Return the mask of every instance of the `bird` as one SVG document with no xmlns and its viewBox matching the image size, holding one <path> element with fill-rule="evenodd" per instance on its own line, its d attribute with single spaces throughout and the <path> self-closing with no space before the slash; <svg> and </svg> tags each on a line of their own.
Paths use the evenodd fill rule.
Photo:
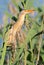
<svg viewBox="0 0 44 65">
<path fill-rule="evenodd" d="M 12 62 L 14 62 L 15 55 L 14 57 L 15 53 L 17 46 L 16 41 L 17 43 L 16 38 L 17 35 L 18 40 L 22 42 L 23 40 L 23 36 L 24 38 L 25 36 L 21 29 L 24 23 L 25 15 L 31 13 L 33 14 L 34 12 L 34 10 L 22 10 L 19 15 L 17 22 L 10 28 L 12 29 L 9 29 L 5 35 L 5 39 L 6 41 L 4 42 L 8 45 L 6 46 L 11 46 L 12 50 L 11 48 L 12 54 Z M 7 41 L 6 38 L 7 36 Z M 21 37 L 20 38 L 20 36 L 21 36 Z M 22 38 L 22 41 L 21 40 Z"/>
<path fill-rule="evenodd" d="M 10 44 L 14 40 L 14 38 L 17 32 L 19 32 L 21 29 L 24 23 L 25 15 L 30 13 L 34 13 L 34 10 L 24 10 L 20 12 L 17 22 L 12 26 L 11 29 L 8 31 L 6 34 L 8 33 L 9 36 L 9 39 L 8 40 Z M 9 33 L 8 32 L 9 32 Z"/>
</svg>

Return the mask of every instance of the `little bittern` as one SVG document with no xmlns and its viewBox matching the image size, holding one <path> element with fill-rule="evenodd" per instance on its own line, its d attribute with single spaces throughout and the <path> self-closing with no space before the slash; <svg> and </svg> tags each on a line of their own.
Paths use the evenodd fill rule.
<svg viewBox="0 0 44 65">
<path fill-rule="evenodd" d="M 34 10 L 25 10 L 21 11 L 21 13 L 19 15 L 19 17 L 17 21 L 12 27 L 9 31 L 8 36 L 9 34 L 8 43 L 10 43 L 14 42 L 14 37 L 15 37 L 17 32 L 21 30 L 22 26 L 24 23 L 24 19 L 26 14 L 33 13 L 34 13 Z"/>
<path fill-rule="evenodd" d="M 34 13 L 34 10 L 25 10 L 21 11 L 21 13 L 19 15 L 19 17 L 17 21 L 12 27 L 13 28 L 9 29 L 9 31 L 5 34 L 9 37 L 8 38 L 6 42 L 8 47 L 10 45 L 12 48 L 11 52 L 12 51 L 12 59 L 14 63 L 14 58 L 16 47 L 17 49 L 16 38 L 16 34 L 19 41 L 22 39 L 21 43 L 23 40 L 23 38 L 24 34 L 21 29 L 23 24 L 24 24 L 24 19 L 26 14 L 33 13 Z M 12 49 L 13 50 L 15 51 L 13 53 Z M 21 37 L 20 38 L 20 36 L 21 36 Z"/>
</svg>

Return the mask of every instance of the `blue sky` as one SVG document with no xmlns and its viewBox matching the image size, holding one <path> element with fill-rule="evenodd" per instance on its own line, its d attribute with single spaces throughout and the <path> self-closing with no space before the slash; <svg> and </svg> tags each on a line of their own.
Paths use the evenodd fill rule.
<svg viewBox="0 0 44 65">
<path fill-rule="evenodd" d="M 34 5 L 36 7 L 44 5 L 44 0 L 35 0 Z"/>
<path fill-rule="evenodd" d="M 8 0 L 0 0 L 0 24 L 2 24 L 2 17 L 4 13 L 4 11 L 8 10 L 7 9 L 7 4 L 9 3 Z"/>
</svg>

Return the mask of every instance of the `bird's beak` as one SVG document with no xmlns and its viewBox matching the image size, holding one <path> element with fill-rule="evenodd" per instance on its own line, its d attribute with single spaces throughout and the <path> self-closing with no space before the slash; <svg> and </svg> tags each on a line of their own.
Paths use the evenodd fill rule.
<svg viewBox="0 0 44 65">
<path fill-rule="evenodd" d="M 26 14 L 30 13 L 34 13 L 35 10 L 24 10 Z"/>
</svg>

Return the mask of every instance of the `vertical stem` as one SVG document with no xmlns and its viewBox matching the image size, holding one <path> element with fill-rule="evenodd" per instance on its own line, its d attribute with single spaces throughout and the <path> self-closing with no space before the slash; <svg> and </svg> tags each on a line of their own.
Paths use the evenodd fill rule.
<svg viewBox="0 0 44 65">
<path fill-rule="evenodd" d="M 37 58 L 36 65 L 38 65 L 39 58 L 40 54 L 40 50 L 42 41 L 42 36 L 41 34 L 39 40 L 38 45 L 39 43 L 38 50 L 38 54 Z"/>
<path fill-rule="evenodd" d="M 25 44 L 25 48 L 24 49 L 25 53 L 24 60 L 24 65 L 26 65 L 27 61 L 26 63 L 27 55 L 27 44 Z"/>
<path fill-rule="evenodd" d="M 33 54 L 32 45 L 31 47 L 32 59 L 33 63 L 32 61 L 32 65 L 34 65 L 34 59 Z M 30 38 L 30 44 L 32 44 L 32 40 Z"/>
<path fill-rule="evenodd" d="M 38 65 L 39 58 L 40 54 L 40 52 L 42 41 L 42 36 L 41 34 L 39 40 L 38 45 L 39 43 L 38 50 L 38 54 L 37 58 L 36 65 Z M 43 25 L 44 21 L 44 17 L 43 15 L 43 20 L 41 26 L 41 30 L 43 30 Z"/>
</svg>

